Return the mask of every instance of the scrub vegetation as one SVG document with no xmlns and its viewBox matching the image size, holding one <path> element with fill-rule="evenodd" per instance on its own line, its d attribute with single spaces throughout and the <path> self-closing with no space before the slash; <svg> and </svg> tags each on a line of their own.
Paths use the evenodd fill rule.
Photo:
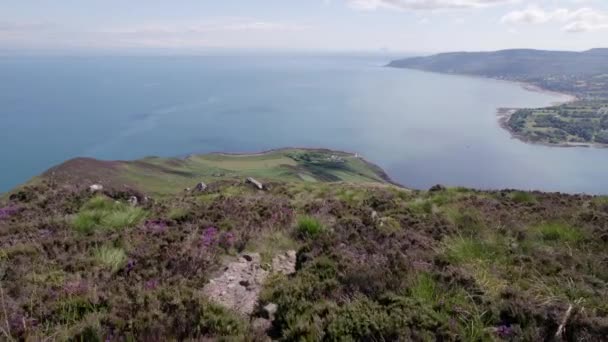
<svg viewBox="0 0 608 342">
<path fill-rule="evenodd" d="M 436 188 L 432 191 L 412 191 L 382 181 L 332 182 L 274 179 L 263 192 L 237 178 L 209 182 L 205 192 L 189 190 L 145 198 L 143 189 L 109 187 L 94 195 L 85 187 L 44 177 L 9 194 L 0 205 L 0 340 L 74 340 L 93 341 L 222 339 L 227 340 L 348 340 L 539 341 L 543 340 L 598 341 L 608 337 L 608 206 L 604 198 L 580 195 Z M 265 265 L 285 250 L 297 250 L 295 274 L 270 274 L 263 286 L 256 308 L 250 317 L 230 310 L 204 296 L 201 289 L 226 268 L 226 261 L 248 252 L 259 252 Z M 276 303 L 276 312 L 269 318 L 263 308 Z M 137 207 L 126 202 L 132 195 L 141 198 Z M 263 317 L 271 321 L 267 327 L 256 323 Z"/>
</svg>

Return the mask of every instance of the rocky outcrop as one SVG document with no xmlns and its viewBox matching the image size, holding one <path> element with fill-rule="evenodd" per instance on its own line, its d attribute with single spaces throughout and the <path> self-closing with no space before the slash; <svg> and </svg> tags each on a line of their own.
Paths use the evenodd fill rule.
<svg viewBox="0 0 608 342">
<path fill-rule="evenodd" d="M 211 300 L 221 305 L 246 315 L 252 314 L 257 303 L 258 297 L 264 283 L 269 274 L 274 273 L 291 274 L 295 272 L 296 258 L 296 251 L 289 251 L 275 257 L 272 261 L 272 270 L 266 270 L 262 267 L 261 258 L 258 253 L 250 253 L 241 255 L 236 261 L 230 263 L 225 267 L 224 272 L 217 277 L 211 280 L 203 289 L 203 293 Z M 272 311 L 273 307 L 269 305 L 268 312 Z M 276 311 L 275 307 L 272 316 Z"/>
</svg>

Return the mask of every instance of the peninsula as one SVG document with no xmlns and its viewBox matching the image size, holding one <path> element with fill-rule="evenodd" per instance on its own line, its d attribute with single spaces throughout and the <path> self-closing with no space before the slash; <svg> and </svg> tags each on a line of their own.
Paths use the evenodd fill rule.
<svg viewBox="0 0 608 342">
<path fill-rule="evenodd" d="M 548 144 L 558 146 L 608 146 L 608 49 L 594 49 L 582 52 L 552 51 L 518 49 L 492 52 L 462 52 L 446 53 L 425 57 L 416 57 L 393 61 L 387 66 L 399 68 L 407 68 L 444 73 L 477 76 L 524 83 L 540 89 L 572 95 L 576 100 L 563 104 L 544 108 L 500 109 L 502 126 L 510 131 L 514 137 L 528 142 Z"/>
</svg>

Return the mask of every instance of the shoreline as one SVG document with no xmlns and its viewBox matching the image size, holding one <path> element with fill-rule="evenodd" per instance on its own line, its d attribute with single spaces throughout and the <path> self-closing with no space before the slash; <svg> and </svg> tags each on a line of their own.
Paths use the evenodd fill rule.
<svg viewBox="0 0 608 342">
<path fill-rule="evenodd" d="M 608 148 L 608 144 L 589 143 L 581 142 L 582 143 L 572 142 L 552 143 L 540 141 L 536 141 L 531 139 L 524 135 L 519 134 L 515 132 L 509 127 L 508 122 L 512 115 L 517 111 L 526 108 L 507 108 L 503 107 L 497 109 L 497 116 L 500 127 L 505 130 L 510 134 L 512 138 L 523 142 L 524 143 L 532 145 L 538 145 L 550 147 L 567 148 L 596 148 L 603 149 Z"/>
<path fill-rule="evenodd" d="M 538 107 L 539 108 L 546 108 L 576 102 L 582 99 L 573 94 L 555 91 L 541 87 L 535 84 L 523 81 L 508 80 L 478 75 L 473 75 L 457 73 L 446 73 L 428 70 L 413 68 L 396 67 L 389 65 L 384 66 L 389 68 L 413 70 L 432 73 L 444 75 L 448 75 L 481 79 L 516 84 L 528 91 L 552 95 L 557 95 L 565 98 L 561 101 L 555 101 L 546 106 Z M 608 148 L 608 144 L 567 142 L 557 143 L 552 143 L 532 140 L 525 136 L 512 131 L 508 125 L 509 118 L 517 111 L 527 107 L 502 107 L 496 109 L 496 115 L 498 119 L 499 126 L 510 134 L 512 138 L 531 145 L 538 145 L 550 147 L 567 148 L 599 148 L 601 149 Z"/>
</svg>

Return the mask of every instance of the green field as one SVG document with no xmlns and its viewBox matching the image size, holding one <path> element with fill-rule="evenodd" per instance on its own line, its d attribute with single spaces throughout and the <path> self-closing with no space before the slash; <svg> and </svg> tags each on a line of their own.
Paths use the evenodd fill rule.
<svg viewBox="0 0 608 342">
<path fill-rule="evenodd" d="M 608 100 L 586 100 L 552 107 L 533 109 L 522 109 L 515 112 L 510 118 L 507 123 L 508 128 L 518 137 L 534 142 L 553 144 L 573 143 L 582 144 L 608 144 Z"/>
<path fill-rule="evenodd" d="M 151 194 L 163 195 L 176 193 L 195 186 L 198 182 L 210 183 L 223 180 L 244 180 L 248 177 L 253 177 L 262 182 L 287 181 L 294 182 L 339 182 L 362 183 L 390 183 L 389 179 L 381 169 L 354 154 L 320 149 L 283 149 L 257 154 L 218 154 L 192 155 L 185 158 L 169 158 L 149 157 L 135 161 L 104 161 L 82 158 L 71 160 L 49 170 L 40 177 L 36 178 L 33 182 L 39 182 L 44 179 L 48 179 L 77 186 L 87 186 L 98 183 L 113 189 L 128 188 Z"/>
</svg>

